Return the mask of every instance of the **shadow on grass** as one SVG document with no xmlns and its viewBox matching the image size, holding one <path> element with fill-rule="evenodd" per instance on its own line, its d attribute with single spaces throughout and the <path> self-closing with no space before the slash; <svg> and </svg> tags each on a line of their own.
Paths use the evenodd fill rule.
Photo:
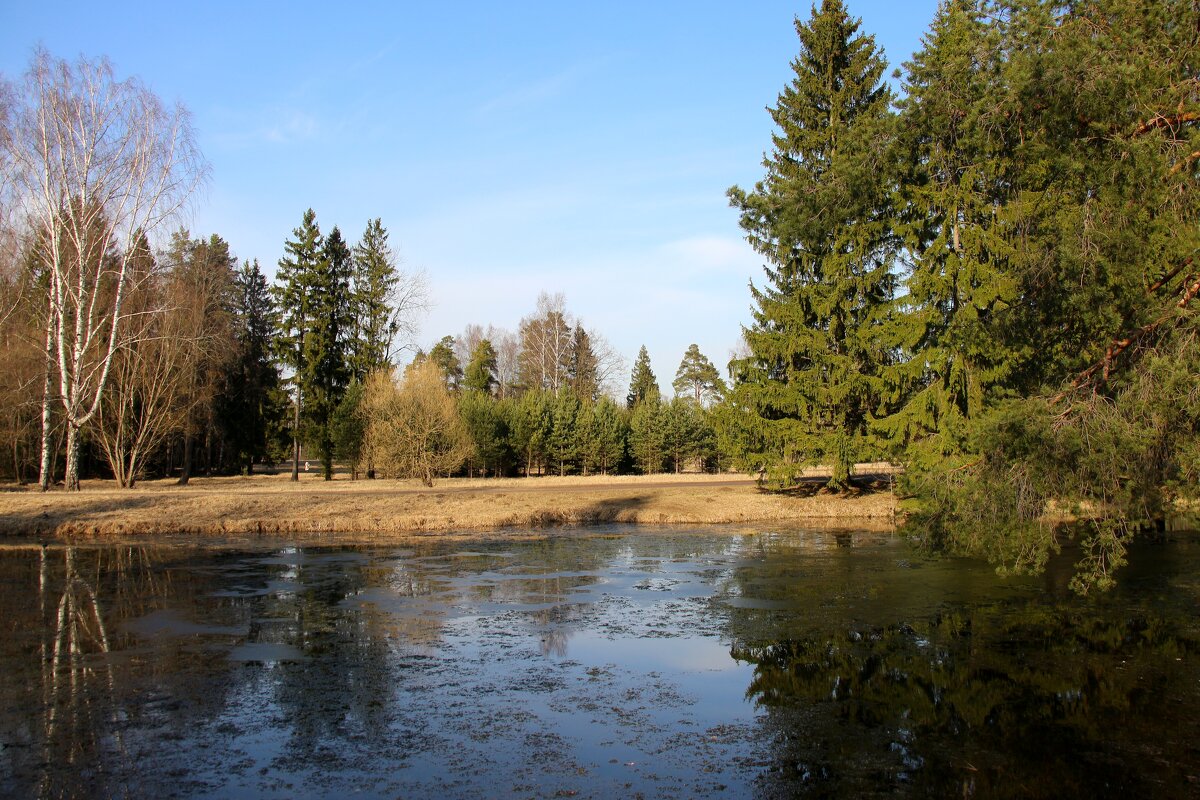
<svg viewBox="0 0 1200 800">
<path fill-rule="evenodd" d="M 70 495 L 71 503 L 55 502 L 62 499 L 62 493 L 50 493 L 30 496 L 47 498 L 45 502 L 22 509 L 6 509 L 0 513 L 0 536 L 31 536 L 110 533 L 121 532 L 122 526 L 119 516 L 120 512 L 134 512 L 156 505 L 156 498 L 147 496 L 95 499 L 87 497 L 86 493 Z"/>
</svg>

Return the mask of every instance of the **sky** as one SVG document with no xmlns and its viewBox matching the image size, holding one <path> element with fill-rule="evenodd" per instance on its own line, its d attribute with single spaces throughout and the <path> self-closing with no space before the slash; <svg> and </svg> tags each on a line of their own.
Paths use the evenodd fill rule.
<svg viewBox="0 0 1200 800">
<path fill-rule="evenodd" d="M 164 101 L 187 106 L 211 175 L 183 222 L 195 237 L 218 233 L 241 259 L 258 259 L 269 277 L 306 208 L 313 208 L 324 233 L 337 224 L 348 241 L 358 241 L 369 219 L 381 218 L 403 269 L 426 274 L 431 304 L 415 344 L 425 348 L 472 323 L 516 329 L 543 291 L 564 293 L 568 311 L 625 356 L 627 371 L 643 343 L 665 390 L 691 342 L 722 369 L 751 317 L 750 280 L 762 284 L 762 259 L 748 247 L 724 193 L 734 184 L 750 189 L 761 176 L 773 126 L 766 111 L 789 80 L 798 44 L 792 20 L 810 16 L 809 2 L 558 2 L 330 3 L 91 3 L 0 0 L 0 74 L 19 78 L 38 44 L 60 58 L 108 56 L 120 78 L 136 75 Z M 911 57 L 934 14 L 937 0 L 848 0 L 849 10 L 882 48 L 892 70 Z"/>
</svg>

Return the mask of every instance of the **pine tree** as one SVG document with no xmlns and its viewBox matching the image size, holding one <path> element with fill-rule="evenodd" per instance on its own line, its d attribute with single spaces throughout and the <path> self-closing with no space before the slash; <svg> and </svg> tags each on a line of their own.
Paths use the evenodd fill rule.
<svg viewBox="0 0 1200 800">
<path fill-rule="evenodd" d="M 427 358 L 437 366 L 443 376 L 448 389 L 457 391 L 463 379 L 463 372 L 458 358 L 455 352 L 455 341 L 453 336 L 446 335 L 430 351 Z"/>
<path fill-rule="evenodd" d="M 642 345 L 632 370 L 630 388 L 627 397 L 627 407 L 633 409 L 638 404 L 647 400 L 657 401 L 660 396 L 660 392 L 657 380 L 651 368 L 647 347 Z"/>
<path fill-rule="evenodd" d="M 497 364 L 497 354 L 489 339 L 484 338 L 479 341 L 472 353 L 463 378 L 463 388 L 469 391 L 477 392 L 490 397 L 494 392 L 497 386 L 496 372 Z"/>
<path fill-rule="evenodd" d="M 526 391 L 513 405 L 510 418 L 511 443 L 514 451 L 518 452 L 523 462 L 526 476 L 532 475 L 535 466 L 540 468 L 545 463 L 553 430 L 554 395 L 543 390 Z"/>
<path fill-rule="evenodd" d="M 305 380 L 308 374 L 308 350 L 306 338 L 313 325 L 316 312 L 316 277 L 323 254 L 323 242 L 314 211 L 310 208 L 304 213 L 301 226 L 293 231 L 294 238 L 285 242 L 285 255 L 278 263 L 274 291 L 276 307 L 280 309 L 279 324 L 275 345 L 279 359 L 291 373 L 288 379 L 292 393 L 292 481 L 299 481 L 299 454 L 300 456 L 302 410 L 306 401 Z"/>
<path fill-rule="evenodd" d="M 886 65 L 872 38 L 858 33 L 859 21 L 850 19 L 841 0 L 825 0 L 808 23 L 795 22 L 801 50 L 793 65 L 795 76 L 770 112 L 778 129 L 773 138 L 774 152 L 763 161 L 768 174 L 749 194 L 736 186 L 728 192 L 749 242 L 766 260 L 767 287 L 750 286 L 756 306 L 753 325 L 744 333 L 752 355 L 734 367 L 741 378 L 735 402 L 750 410 L 752 449 L 746 458 L 760 462 L 780 484 L 794 480 L 806 465 L 825 463 L 831 467 L 830 488 L 845 486 L 855 461 L 876 456 L 880 443 L 873 429 L 884 389 L 881 374 L 890 357 L 878 335 L 894 290 L 886 176 L 890 93 L 881 81 Z"/>
<path fill-rule="evenodd" d="M 700 407 L 720 401 L 726 392 L 727 388 L 717 369 L 708 358 L 699 351 L 698 345 L 693 343 L 685 353 L 672 384 L 676 394 L 690 398 Z"/>
</svg>

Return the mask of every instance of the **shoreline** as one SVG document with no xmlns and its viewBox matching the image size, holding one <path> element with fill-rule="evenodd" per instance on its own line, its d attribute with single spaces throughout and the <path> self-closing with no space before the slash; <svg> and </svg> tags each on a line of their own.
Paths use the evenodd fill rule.
<svg viewBox="0 0 1200 800">
<path fill-rule="evenodd" d="M 313 474 L 294 484 L 283 475 L 247 477 L 195 478 L 184 488 L 171 481 L 148 481 L 131 490 L 118 489 L 111 481 L 89 481 L 78 493 L 11 487 L 0 494 L 0 538 L 40 538 L 60 539 L 162 536 L 251 536 L 269 538 L 317 535 L 377 540 L 431 536 L 508 536 L 541 528 L 622 523 L 641 525 L 707 525 L 749 523 L 784 523 L 825 527 L 893 529 L 897 515 L 897 500 L 888 489 L 833 495 L 816 491 L 804 496 L 774 494 L 758 490 L 753 479 L 724 475 L 685 475 L 446 479 L 429 488 L 414 481 L 338 479 L 327 483 Z"/>
</svg>

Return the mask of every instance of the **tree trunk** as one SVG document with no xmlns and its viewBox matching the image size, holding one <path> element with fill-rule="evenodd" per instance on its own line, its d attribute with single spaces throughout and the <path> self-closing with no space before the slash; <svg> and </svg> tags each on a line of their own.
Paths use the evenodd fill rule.
<svg viewBox="0 0 1200 800">
<path fill-rule="evenodd" d="M 65 486 L 68 491 L 80 491 L 79 468 L 79 453 L 80 447 L 78 426 L 69 419 L 67 425 L 66 453 Z"/>
<path fill-rule="evenodd" d="M 293 426 L 293 453 L 291 479 L 294 483 L 299 481 L 299 466 L 300 444 L 299 436 L 300 416 L 300 401 L 299 388 L 297 385 L 297 394 L 296 401 L 294 405 Z"/>
<path fill-rule="evenodd" d="M 39 485 L 41 491 L 48 491 L 52 482 L 51 470 L 52 466 L 51 457 L 52 395 L 53 387 L 52 354 L 52 325 L 48 322 L 46 332 L 46 355 L 42 405 L 42 419 Z"/>
<path fill-rule="evenodd" d="M 180 477 L 177 482 L 177 485 L 184 486 L 188 485 L 192 471 L 193 465 L 194 438 L 190 430 L 190 424 L 189 429 L 184 436 L 184 442 L 183 463 Z"/>
</svg>

